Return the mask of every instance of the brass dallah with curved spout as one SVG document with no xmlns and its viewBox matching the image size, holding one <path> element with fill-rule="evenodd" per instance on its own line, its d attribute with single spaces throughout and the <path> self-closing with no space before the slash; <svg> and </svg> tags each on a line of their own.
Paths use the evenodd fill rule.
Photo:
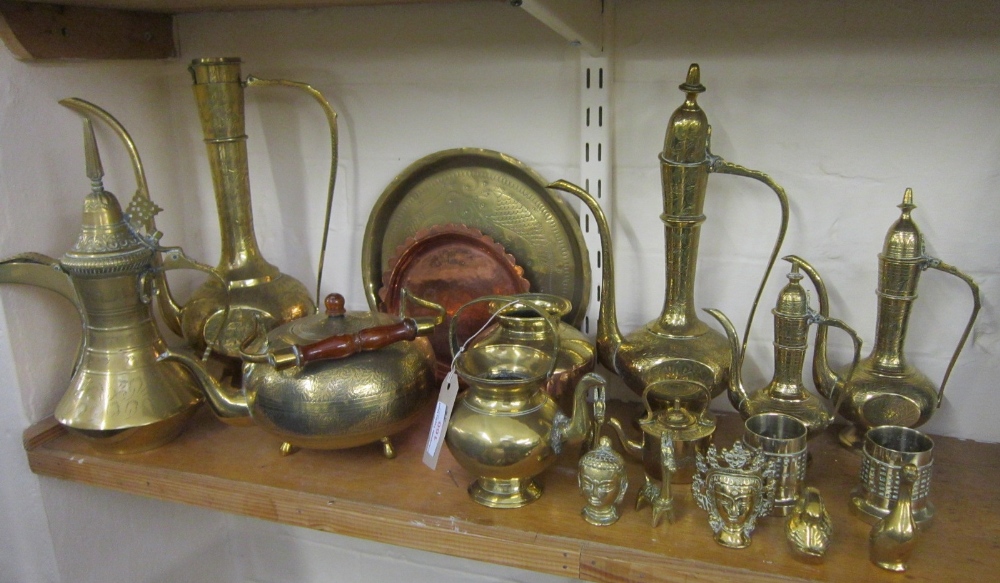
<svg viewBox="0 0 1000 583">
<path fill-rule="evenodd" d="M 244 107 L 244 86 L 289 86 L 305 90 L 322 106 L 330 126 L 332 157 L 325 223 L 319 270 L 322 274 L 337 160 L 337 143 L 336 114 L 322 94 L 306 84 L 282 80 L 264 80 L 249 76 L 244 82 L 240 76 L 240 60 L 236 58 L 195 59 L 189 67 L 194 80 L 194 91 L 209 159 L 219 217 L 222 241 L 221 258 L 215 270 L 220 279 L 208 279 L 182 307 L 166 295 L 161 295 L 159 304 L 167 325 L 197 350 L 207 349 L 228 359 L 235 370 L 239 365 L 239 346 L 259 323 L 269 330 L 287 322 L 315 313 L 319 300 L 320 281 L 318 281 L 315 301 L 302 283 L 281 271 L 262 257 L 254 232 L 250 193 Z M 239 378 L 238 371 L 232 370 L 233 377 Z"/>
<path fill-rule="evenodd" d="M 838 412 L 852 423 L 840 435 L 841 442 L 848 446 L 856 446 L 866 429 L 883 425 L 917 427 L 929 420 L 935 409 L 941 405 L 946 384 L 977 317 L 981 305 L 978 285 L 967 275 L 956 268 L 926 254 L 924 238 L 910 215 L 914 209 L 912 189 L 906 189 L 900 208 L 902 213 L 886 235 L 882 252 L 879 256 L 878 309 L 875 338 L 871 354 L 860 362 L 849 382 L 834 384 L 833 400 L 839 403 Z M 931 268 L 951 274 L 965 282 L 972 292 L 973 305 L 969 320 L 951 358 L 939 389 L 928 377 L 907 361 L 903 349 L 912 306 L 917 297 L 916 291 L 920 272 Z M 818 330 L 816 344 L 818 349 L 826 340 Z M 814 376 L 819 378 L 826 374 L 824 370 L 814 368 Z"/>
<path fill-rule="evenodd" d="M 822 382 L 817 381 L 817 390 L 825 397 L 830 398 L 833 387 L 838 383 L 848 382 L 860 358 L 861 341 L 855 331 L 840 320 L 828 317 L 827 288 L 816 270 L 805 260 L 793 255 L 783 258 L 792 263 L 791 273 L 787 274 L 788 284 L 780 291 L 774 310 L 774 364 L 773 377 L 768 385 L 752 393 L 748 393 L 743 384 L 741 370 L 745 353 L 740 352 L 739 340 L 734 327 L 727 317 L 717 310 L 707 310 L 725 329 L 734 354 L 733 369 L 729 390 L 729 400 L 744 419 L 756 414 L 770 412 L 784 413 L 796 418 L 805 425 L 811 437 L 826 428 L 833 420 L 833 413 L 803 385 L 802 375 L 808 344 L 807 340 L 808 328 L 813 323 L 820 327 L 832 326 L 843 330 L 851 336 L 854 347 L 854 359 L 844 378 L 828 370 L 825 337 L 821 347 L 817 341 L 813 364 L 823 371 Z M 800 268 L 808 274 L 821 297 L 819 314 L 811 309 L 807 292 L 799 282 L 802 278 Z"/>
<path fill-rule="evenodd" d="M 694 287 L 701 224 L 705 221 L 703 210 L 709 173 L 731 174 L 760 180 L 776 193 L 781 207 L 780 228 L 747 322 L 748 330 L 765 281 L 775 261 L 787 227 L 788 205 L 785 191 L 766 175 L 728 162 L 709 152 L 710 128 L 705 114 L 697 102 L 697 95 L 706 89 L 700 82 L 700 68 L 694 63 L 689 69 L 686 82 L 679 87 L 686 95 L 684 103 L 670 117 L 663 150 L 659 156 L 663 194 L 663 213 L 660 217 L 665 226 L 666 292 L 661 316 L 625 337 L 619 329 L 616 315 L 610 231 L 597 202 L 585 191 L 565 181 L 555 182 L 548 187 L 571 193 L 583 200 L 594 215 L 601 233 L 604 264 L 601 301 L 596 343 L 601 363 L 619 375 L 632 390 L 641 395 L 646 386 L 664 379 L 688 380 L 705 384 L 715 397 L 727 389 L 731 371 L 732 349 L 724 336 L 709 327 L 697 317 L 694 301 Z"/>
<path fill-rule="evenodd" d="M 26 253 L 0 261 L 0 283 L 20 283 L 49 289 L 69 299 L 79 311 L 83 324 L 83 336 L 68 388 L 55 409 L 55 418 L 68 430 L 88 440 L 95 449 L 111 453 L 133 453 L 155 448 L 176 436 L 202 403 L 203 388 L 194 372 L 203 372 L 198 362 L 187 366 L 158 359 L 168 349 L 157 327 L 152 308 L 153 288 L 162 271 L 169 267 L 195 267 L 210 272 L 210 268 L 188 260 L 178 248 L 162 249 L 153 218 L 160 210 L 149 198 L 142 166 L 132 140 L 119 122 L 104 110 L 88 102 L 73 97 L 59 102 L 84 116 L 87 175 L 91 181 L 91 191 L 84 199 L 81 232 L 74 246 L 58 260 L 35 253 Z M 125 213 L 115 196 L 103 188 L 103 171 L 92 126 L 92 117 L 107 123 L 123 141 L 132 159 L 138 188 Z M 160 262 L 159 252 L 166 252 L 169 260 Z"/>
</svg>

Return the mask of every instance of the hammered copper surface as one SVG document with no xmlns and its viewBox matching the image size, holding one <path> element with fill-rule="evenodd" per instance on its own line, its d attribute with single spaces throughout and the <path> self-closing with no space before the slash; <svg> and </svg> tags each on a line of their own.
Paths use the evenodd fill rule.
<svg viewBox="0 0 1000 583">
<path fill-rule="evenodd" d="M 367 225 L 362 253 L 362 274 L 366 296 L 372 309 L 386 311 L 377 293 L 392 255 L 400 245 L 420 231 L 439 224 L 458 223 L 479 230 L 503 246 L 523 269 L 532 291 L 548 293 L 569 299 L 574 309 L 565 319 L 576 326 L 581 322 L 589 302 L 590 267 L 577 216 L 561 198 L 546 189 L 546 182 L 522 162 L 499 152 L 474 148 L 463 148 L 437 152 L 417 161 L 405 170 L 388 186 L 374 206 Z"/>
<path fill-rule="evenodd" d="M 383 275 L 383 286 L 379 291 L 379 298 L 388 313 L 398 313 L 400 293 L 404 288 L 419 297 L 444 307 L 446 311 L 444 326 L 438 326 L 429 338 L 436 357 L 438 378 L 442 380 L 450 368 L 452 359 L 448 336 L 448 329 L 452 317 L 460 307 L 480 297 L 491 295 L 511 295 L 529 291 L 529 283 L 523 276 L 524 269 L 517 265 L 513 256 L 491 238 L 474 229 L 459 224 L 436 225 L 420 231 L 397 248 Z M 485 306 L 460 322 L 459 332 L 464 338 L 476 332 L 490 318 Z"/>
</svg>

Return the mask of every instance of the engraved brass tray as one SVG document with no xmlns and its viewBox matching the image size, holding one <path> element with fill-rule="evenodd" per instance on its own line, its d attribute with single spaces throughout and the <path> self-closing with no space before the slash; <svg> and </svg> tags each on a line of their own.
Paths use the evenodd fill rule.
<svg viewBox="0 0 1000 583">
<path fill-rule="evenodd" d="M 582 322 L 589 300 L 591 277 L 589 261 L 576 213 L 556 194 L 546 189 L 547 182 L 522 162 L 499 152 L 474 148 L 443 150 L 416 161 L 395 178 L 375 204 L 367 224 L 362 253 L 362 275 L 367 301 L 373 310 L 388 311 L 377 294 L 383 282 L 383 273 L 396 249 L 419 231 L 441 224 L 458 223 L 478 230 L 494 240 L 516 259 L 533 291 L 557 295 L 572 301 L 573 309 L 564 319 L 577 327 Z"/>
</svg>

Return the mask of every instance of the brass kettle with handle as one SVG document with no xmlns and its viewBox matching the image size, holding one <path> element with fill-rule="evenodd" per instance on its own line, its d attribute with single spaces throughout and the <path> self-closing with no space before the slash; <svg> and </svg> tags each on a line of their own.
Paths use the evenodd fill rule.
<svg viewBox="0 0 1000 583">
<path fill-rule="evenodd" d="M 694 301 L 695 276 L 701 225 L 705 220 L 703 212 L 708 176 L 714 173 L 729 174 L 758 180 L 772 189 L 779 200 L 781 211 L 779 231 L 754 301 L 747 324 L 749 330 L 759 298 L 782 243 L 788 222 L 788 203 L 784 190 L 765 174 L 726 161 L 710 152 L 710 127 L 705 114 L 697 102 L 697 95 L 706 89 L 700 82 L 700 68 L 694 63 L 689 69 L 687 79 L 680 87 L 687 97 L 670 118 L 663 149 L 659 156 L 663 197 L 663 212 L 660 216 L 665 231 L 666 293 L 660 317 L 626 336 L 619 330 L 615 308 L 614 267 L 610 231 L 598 203 L 584 190 L 563 180 L 548 186 L 575 195 L 587 204 L 599 225 L 604 263 L 601 300 L 596 342 L 598 357 L 603 365 L 620 376 L 633 391 L 640 395 L 649 384 L 668 379 L 690 380 L 708 386 L 713 396 L 721 394 L 729 385 L 733 350 L 724 336 L 709 327 L 697 317 Z"/>
<path fill-rule="evenodd" d="M 200 374 L 210 406 L 221 420 L 232 425 L 256 425 L 281 439 L 280 453 L 288 454 L 298 447 L 314 449 L 343 449 L 381 441 L 385 457 L 396 457 L 391 436 L 410 426 L 433 397 L 435 357 L 426 336 L 444 319 L 444 308 L 412 296 L 402 290 L 399 318 L 385 313 L 346 311 L 342 295 L 330 294 L 325 300 L 326 313 L 303 317 L 268 331 L 249 338 L 241 347 L 242 374 L 235 386 L 224 386 L 206 372 Z M 160 358 L 193 366 L 198 363 L 184 353 L 168 351 Z M 412 302 L 434 311 L 435 316 L 409 317 L 405 312 Z"/>
<path fill-rule="evenodd" d="M 166 269 L 185 267 L 211 272 L 209 267 L 189 260 L 179 248 L 161 248 L 153 217 L 160 210 L 149 198 L 140 157 L 128 133 L 114 117 L 96 105 L 72 97 L 59 102 L 84 116 L 87 174 L 91 181 L 91 191 L 84 199 L 81 232 L 73 248 L 57 260 L 37 253 L 26 253 L 0 261 L 0 283 L 27 284 L 49 289 L 68 299 L 79 311 L 83 325 L 83 336 L 69 385 L 54 412 L 56 420 L 70 431 L 87 439 L 95 449 L 113 453 L 133 453 L 154 448 L 176 437 L 203 401 L 201 384 L 195 372 L 205 373 L 198 363 L 163 362 L 158 358 L 168 350 L 153 315 L 153 290 L 165 282 L 161 276 Z M 123 142 L 130 156 L 139 186 L 125 213 L 115 196 L 103 188 L 103 171 L 92 126 L 92 117 L 107 123 Z"/>
</svg>

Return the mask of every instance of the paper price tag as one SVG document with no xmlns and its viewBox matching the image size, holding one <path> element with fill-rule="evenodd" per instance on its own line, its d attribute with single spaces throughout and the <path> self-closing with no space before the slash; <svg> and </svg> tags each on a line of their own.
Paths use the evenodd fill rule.
<svg viewBox="0 0 1000 583">
<path fill-rule="evenodd" d="M 435 469 L 438 461 L 455 400 L 458 392 L 459 384 L 456 372 L 451 369 L 443 381 L 435 409 L 434 417 L 431 424 L 423 458 L 423 463 L 432 469 Z"/>
</svg>

